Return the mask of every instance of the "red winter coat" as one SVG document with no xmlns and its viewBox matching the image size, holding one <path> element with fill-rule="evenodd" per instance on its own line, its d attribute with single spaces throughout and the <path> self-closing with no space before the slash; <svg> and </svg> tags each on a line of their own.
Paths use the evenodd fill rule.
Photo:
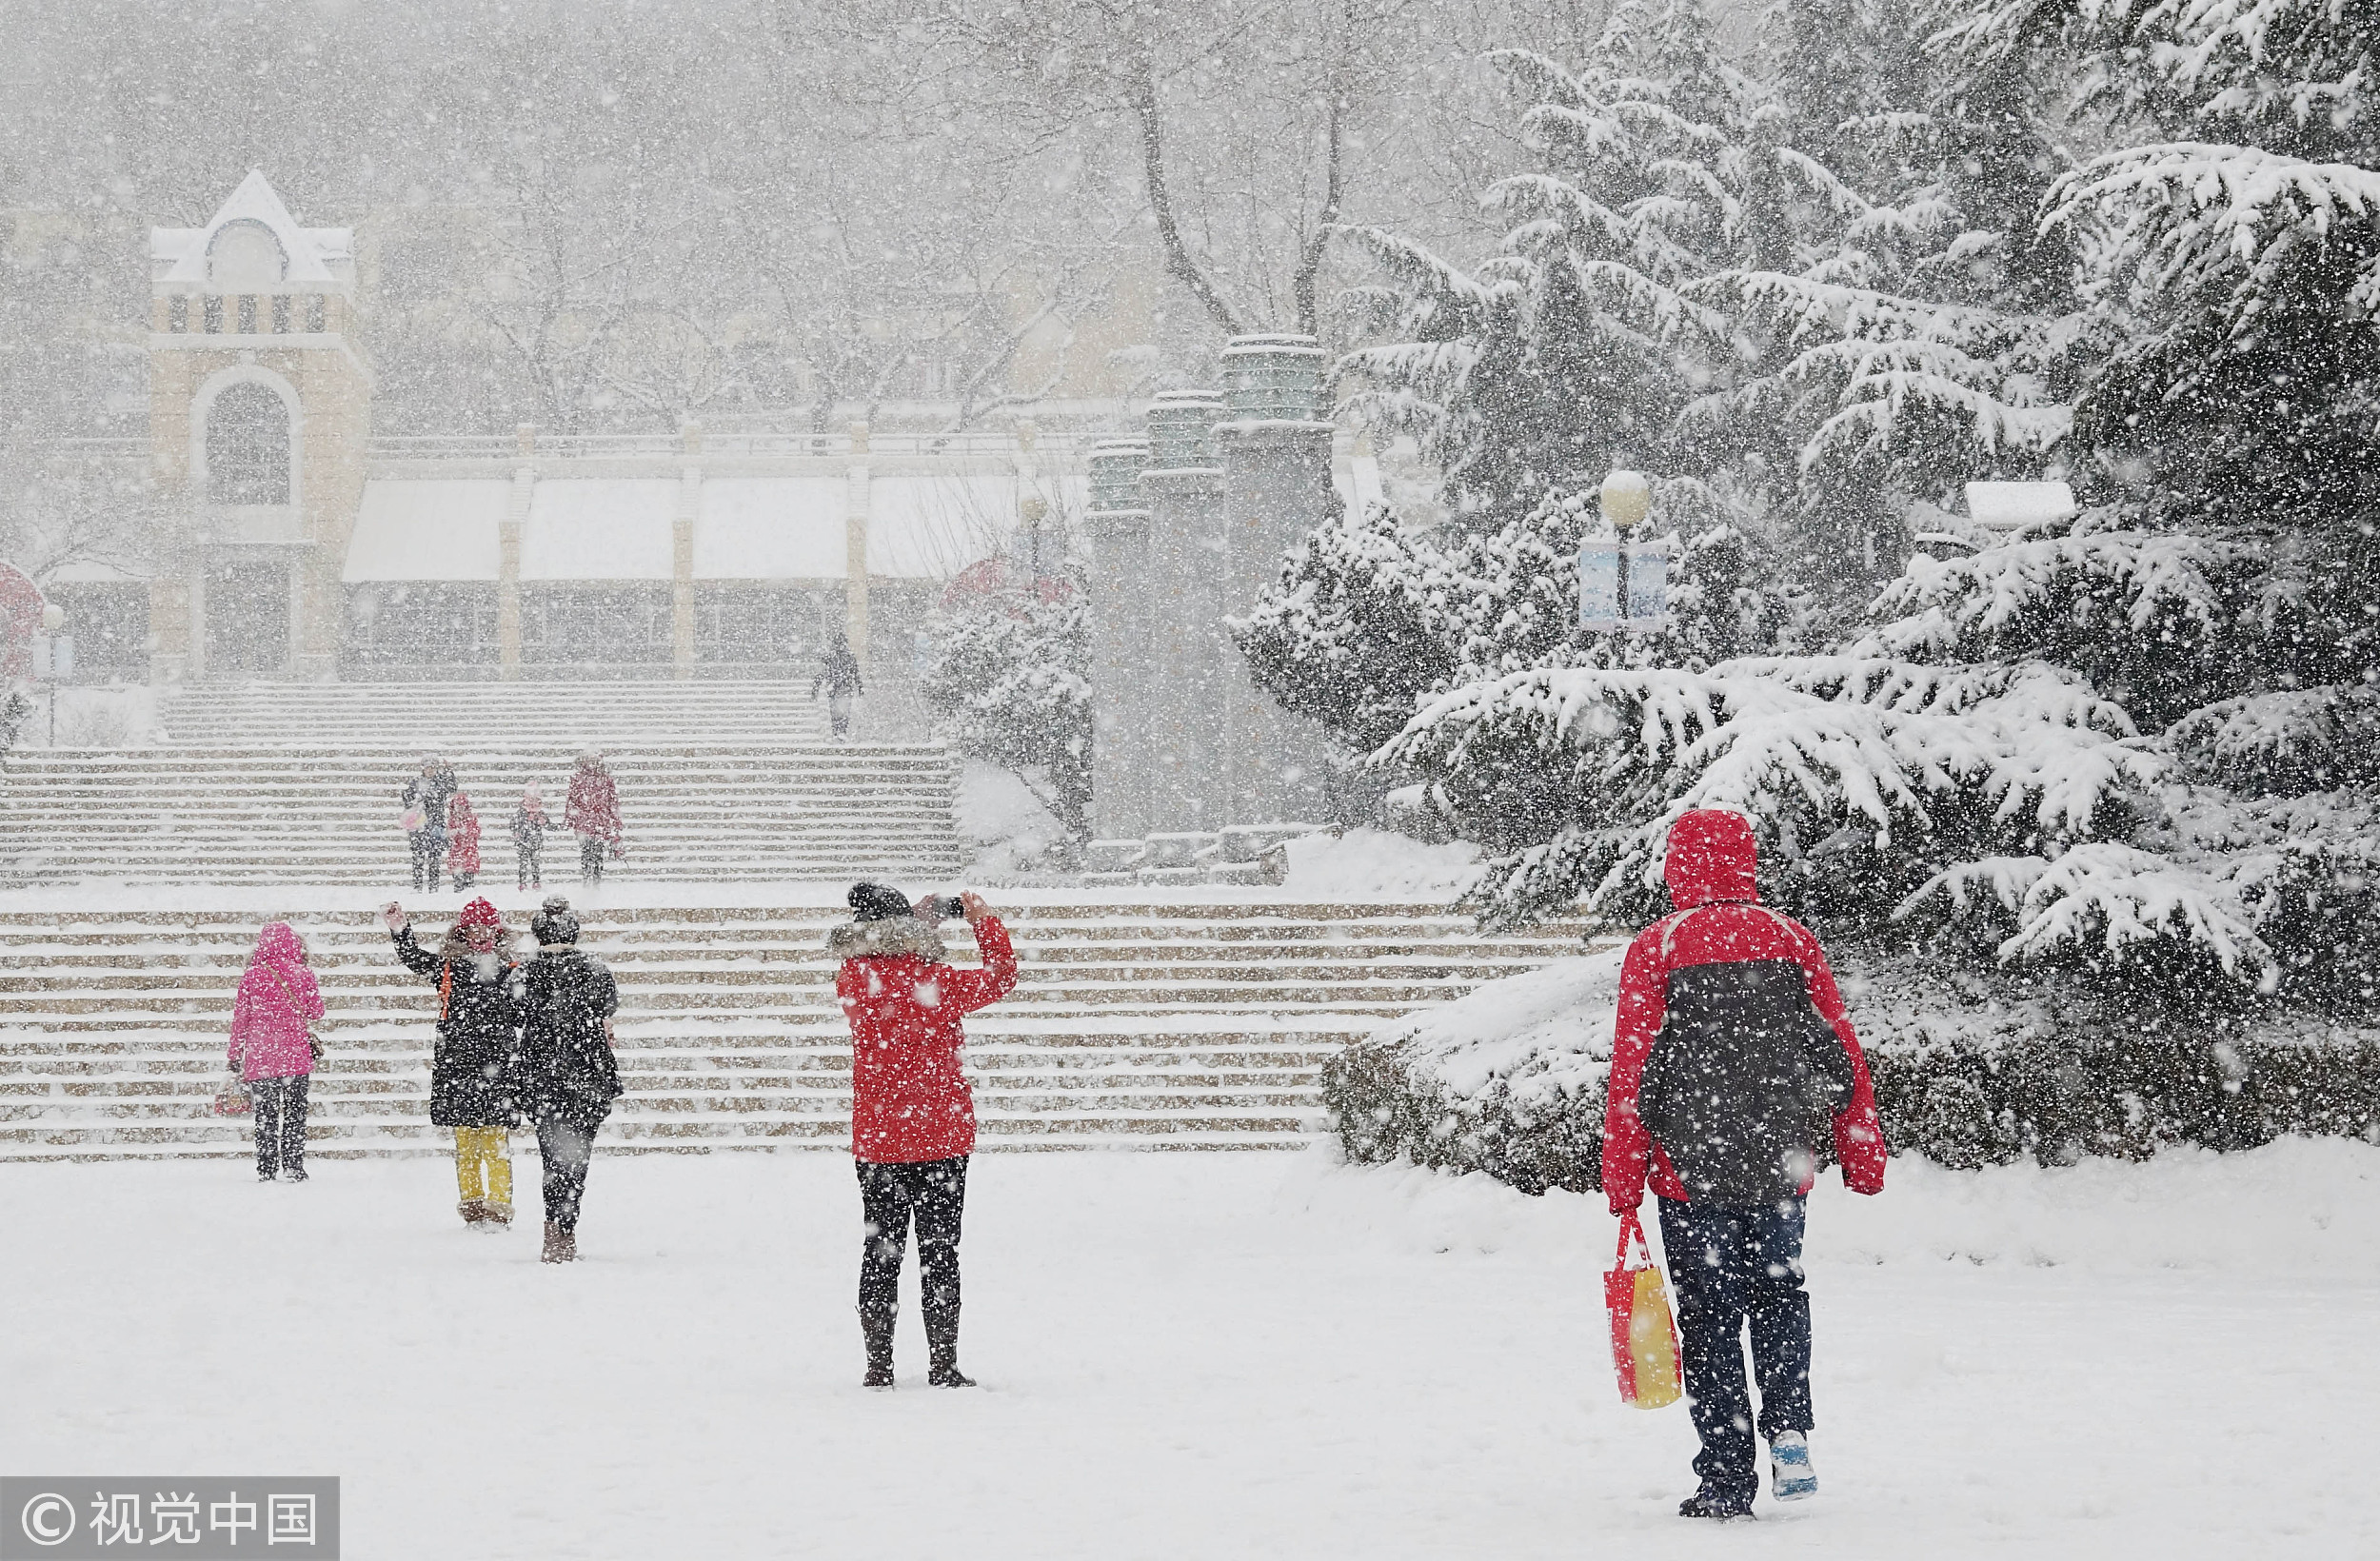
<svg viewBox="0 0 2380 1561">
<path fill-rule="evenodd" d="M 614 846 L 620 845 L 623 834 L 615 782 L 605 770 L 583 767 L 574 772 L 566 790 L 565 817 L 565 828 L 577 835 L 599 839 Z"/>
<path fill-rule="evenodd" d="M 831 946 L 846 954 L 836 982 L 853 1037 L 853 1152 L 857 1159 L 870 1163 L 916 1163 L 971 1154 L 977 1137 L 971 1092 L 961 1068 L 962 1017 L 994 1001 L 1016 987 L 1018 969 L 1009 936 L 997 918 L 985 917 L 974 925 L 982 968 L 954 968 L 931 953 L 931 931 L 906 917 L 839 927 Z M 868 948 L 891 952 L 849 953 Z"/>
<path fill-rule="evenodd" d="M 450 800 L 447 812 L 448 847 L 447 861 L 449 872 L 460 875 L 477 874 L 481 869 L 479 843 L 482 830 L 474 809 L 466 795 L 458 791 Z"/>
<path fill-rule="evenodd" d="M 1740 814 L 1698 809 L 1681 816 L 1670 833 L 1664 873 L 1677 912 L 1643 930 L 1629 947 L 1623 965 L 1609 1084 L 1601 1174 L 1603 1186 L 1614 1211 L 1635 1209 L 1648 1181 L 1658 1196 L 1686 1201 L 1689 1194 L 1663 1150 L 1652 1140 L 1637 1114 L 1637 1094 L 1649 1055 L 1665 1020 L 1671 974 L 1688 967 L 1721 962 L 1792 960 L 1800 966 L 1811 1001 L 1849 1056 L 1853 1084 L 1849 1100 L 1832 1120 L 1835 1156 L 1850 1189 L 1867 1195 L 1882 1191 L 1886 1152 L 1868 1068 L 1826 959 L 1815 936 L 1793 919 L 1759 905 L 1755 881 L 1756 847 L 1750 823 Z"/>
</svg>

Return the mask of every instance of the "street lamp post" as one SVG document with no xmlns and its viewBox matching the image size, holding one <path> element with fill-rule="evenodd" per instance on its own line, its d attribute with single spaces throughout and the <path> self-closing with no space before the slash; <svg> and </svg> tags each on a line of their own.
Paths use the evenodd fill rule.
<svg viewBox="0 0 2380 1561">
<path fill-rule="evenodd" d="M 50 682 L 49 747 L 55 748 L 57 709 L 60 669 L 57 663 L 59 644 L 57 631 L 66 620 L 63 608 L 55 603 L 45 603 L 41 616 L 41 624 L 47 638 L 44 660 Z"/>
</svg>

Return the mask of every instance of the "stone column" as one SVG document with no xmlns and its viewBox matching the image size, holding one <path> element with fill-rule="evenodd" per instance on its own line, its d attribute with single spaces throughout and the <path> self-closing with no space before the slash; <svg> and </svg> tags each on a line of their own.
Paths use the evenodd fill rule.
<svg viewBox="0 0 2380 1561">
<path fill-rule="evenodd" d="M 1310 336 L 1237 337 L 1223 351 L 1227 418 L 1213 431 L 1221 459 L 1225 536 L 1221 594 L 1224 613 L 1242 614 L 1277 577 L 1282 556 L 1322 521 L 1331 501 L 1330 464 L 1333 425 L 1319 417 L 1323 354 Z M 1229 664 L 1220 742 L 1227 769 L 1220 823 L 1258 823 L 1318 819 L 1325 809 L 1328 743 L 1312 724 L 1290 716 L 1258 688 L 1235 649 Z"/>
<path fill-rule="evenodd" d="M 861 420 L 850 425 L 851 464 L 847 469 L 845 628 L 848 644 L 865 671 L 869 663 L 869 561 L 868 533 L 870 507 L 868 452 L 870 425 Z"/>
<path fill-rule="evenodd" d="M 1139 476 L 1146 461 L 1146 445 L 1139 440 L 1114 439 L 1098 443 L 1089 458 L 1090 485 L 1086 521 L 1092 550 L 1090 590 L 1094 741 L 1093 803 L 1094 836 L 1106 840 L 1139 840 L 1150 832 L 1150 741 L 1140 718 L 1146 714 L 1149 516 L 1140 499 Z"/>
<path fill-rule="evenodd" d="M 1225 597 L 1221 469 L 1215 464 L 1207 435 L 1225 408 L 1214 392 L 1185 391 L 1159 395 L 1147 412 L 1151 452 L 1140 479 L 1142 501 L 1150 513 L 1148 674 L 1142 722 L 1153 743 L 1154 834 L 1215 830 L 1224 822 L 1226 759 L 1223 719 L 1232 663 L 1237 660 L 1222 625 Z"/>
<path fill-rule="evenodd" d="M 518 681 L 521 677 L 523 639 L 521 562 L 523 533 L 533 495 L 537 469 L 527 462 L 534 456 L 536 430 L 533 425 L 521 424 L 517 430 L 522 464 L 516 467 L 506 511 L 499 524 L 500 549 L 497 586 L 499 656 L 499 676 L 502 681 Z"/>
<path fill-rule="evenodd" d="M 695 588 L 693 575 L 693 540 L 701 496 L 702 469 L 699 464 L 702 446 L 701 425 L 690 421 L 682 429 L 683 448 L 686 463 L 682 472 L 681 490 L 672 524 L 672 676 L 682 682 L 693 678 L 696 664 Z"/>
</svg>

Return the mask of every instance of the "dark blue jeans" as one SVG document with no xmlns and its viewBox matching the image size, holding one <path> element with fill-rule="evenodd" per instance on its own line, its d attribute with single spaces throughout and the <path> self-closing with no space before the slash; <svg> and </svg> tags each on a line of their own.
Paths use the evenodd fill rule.
<svg viewBox="0 0 2380 1561">
<path fill-rule="evenodd" d="M 1760 1399 L 1757 1426 L 1762 1436 L 1812 1429 L 1810 1310 L 1800 1261 L 1807 1207 L 1799 1197 L 1770 1207 L 1714 1207 L 1660 1199 L 1659 1221 L 1677 1308 L 1685 1388 L 1701 1448 L 1693 1467 L 1707 1486 L 1748 1504 L 1759 1487 L 1754 1414 L 1747 1389 L 1742 1336 L 1747 1320 Z"/>
</svg>

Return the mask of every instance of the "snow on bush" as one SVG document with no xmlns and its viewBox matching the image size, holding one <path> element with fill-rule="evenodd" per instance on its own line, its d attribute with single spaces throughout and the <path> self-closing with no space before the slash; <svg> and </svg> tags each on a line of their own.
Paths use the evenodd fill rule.
<svg viewBox="0 0 2380 1561">
<path fill-rule="evenodd" d="M 2024 1159 L 2068 1165 L 2091 1156 L 2142 1158 L 2178 1145 L 2238 1150 L 2291 1135 L 2380 1138 L 2380 1029 L 2299 1020 L 2174 1022 L 2131 1004 L 2014 971 L 1933 971 L 1902 950 L 1836 947 L 1833 962 L 1870 1064 L 1889 1145 L 1959 1170 Z M 1323 1090 L 1342 1153 L 1358 1164 L 1398 1161 L 1489 1174 L 1526 1192 L 1598 1189 L 1605 1079 L 1615 1022 L 1620 951 L 1608 951 L 1490 983 L 1429 1014 L 1384 1025 L 1325 1066 Z"/>
</svg>

